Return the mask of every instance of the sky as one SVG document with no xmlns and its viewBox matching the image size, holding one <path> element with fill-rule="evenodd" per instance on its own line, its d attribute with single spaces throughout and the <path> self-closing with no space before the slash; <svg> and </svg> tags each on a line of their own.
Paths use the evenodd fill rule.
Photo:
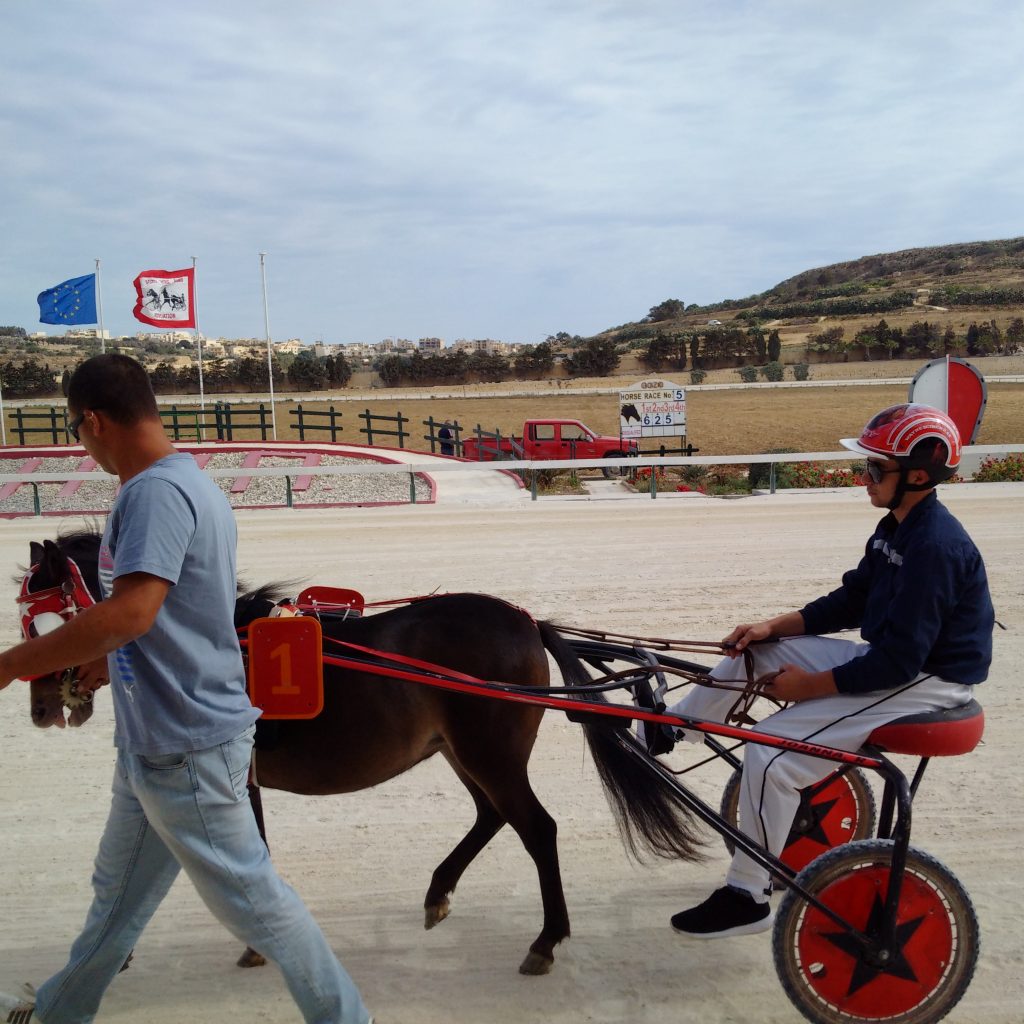
<svg viewBox="0 0 1024 1024">
<path fill-rule="evenodd" d="M 5 45 L 0 79 L 0 322 L 39 331 L 37 293 L 100 266 L 104 327 L 115 335 L 135 333 L 133 279 L 142 269 L 185 269 L 196 257 L 199 328 L 206 337 L 266 337 L 259 253 L 264 251 L 270 338 L 349 343 L 400 337 L 485 338 L 534 344 L 559 331 L 587 335 L 640 318 L 666 298 L 701 304 L 758 293 L 803 270 L 876 252 L 1024 235 L 1024 7 L 1016 0 L 860 0 L 856 3 L 710 0 L 189 0 L 147 6 L 116 0 L 0 0 Z"/>
</svg>

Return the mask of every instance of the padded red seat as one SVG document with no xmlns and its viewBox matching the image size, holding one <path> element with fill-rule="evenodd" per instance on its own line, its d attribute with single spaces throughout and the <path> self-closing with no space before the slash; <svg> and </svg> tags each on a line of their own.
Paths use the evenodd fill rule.
<svg viewBox="0 0 1024 1024">
<path fill-rule="evenodd" d="M 984 711 L 979 703 L 973 699 L 960 707 L 902 717 L 874 730 L 868 738 L 868 743 L 887 752 L 925 757 L 962 755 L 973 751 L 981 740 L 984 729 Z"/>
</svg>

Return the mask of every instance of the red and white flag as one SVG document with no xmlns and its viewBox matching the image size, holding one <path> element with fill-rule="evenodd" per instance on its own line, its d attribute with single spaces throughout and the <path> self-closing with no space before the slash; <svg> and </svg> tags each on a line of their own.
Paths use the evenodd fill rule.
<svg viewBox="0 0 1024 1024">
<path fill-rule="evenodd" d="M 148 270 L 141 272 L 134 280 L 137 298 L 133 313 L 137 320 L 158 327 L 195 327 L 194 268 L 174 271 Z"/>
</svg>

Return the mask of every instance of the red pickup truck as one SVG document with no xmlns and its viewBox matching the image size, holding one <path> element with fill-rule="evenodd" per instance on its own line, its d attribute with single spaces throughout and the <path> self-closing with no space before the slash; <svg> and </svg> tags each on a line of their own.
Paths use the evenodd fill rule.
<svg viewBox="0 0 1024 1024">
<path fill-rule="evenodd" d="M 532 460 L 562 460 L 608 458 L 619 458 L 638 455 L 638 447 L 635 441 L 599 435 L 577 420 L 555 419 L 531 419 L 524 423 L 521 436 L 514 435 L 497 439 L 473 436 L 464 437 L 461 442 L 463 458 L 474 460 L 517 459 Z M 624 475 L 627 471 L 625 467 L 609 467 L 601 470 L 606 477 Z"/>
</svg>

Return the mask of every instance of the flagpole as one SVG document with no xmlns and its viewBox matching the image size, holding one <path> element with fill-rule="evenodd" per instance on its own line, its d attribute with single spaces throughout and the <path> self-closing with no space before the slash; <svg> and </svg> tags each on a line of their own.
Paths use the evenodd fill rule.
<svg viewBox="0 0 1024 1024">
<path fill-rule="evenodd" d="M 192 255 L 193 277 L 193 313 L 195 341 L 198 355 L 198 372 L 201 410 L 200 419 L 200 438 L 205 441 L 205 402 L 201 336 L 199 328 L 198 313 L 197 288 L 195 282 L 195 273 L 197 258 Z"/>
<path fill-rule="evenodd" d="M 101 290 L 100 268 L 101 260 L 97 258 L 95 259 L 96 275 L 96 296 L 98 307 L 99 330 L 101 345 L 101 353 L 105 351 L 105 333 L 104 329 Z"/>
<path fill-rule="evenodd" d="M 266 252 L 260 252 L 259 255 L 263 295 L 266 339 L 267 347 L 268 376 L 272 421 L 272 431 L 273 439 L 277 440 L 276 417 L 274 393 L 271 337 L 270 332 L 265 267 Z"/>
<path fill-rule="evenodd" d="M 3 446 L 7 445 L 5 422 L 5 414 L 3 406 L 2 384 L 2 380 L 0 380 L 0 442 Z"/>
</svg>

